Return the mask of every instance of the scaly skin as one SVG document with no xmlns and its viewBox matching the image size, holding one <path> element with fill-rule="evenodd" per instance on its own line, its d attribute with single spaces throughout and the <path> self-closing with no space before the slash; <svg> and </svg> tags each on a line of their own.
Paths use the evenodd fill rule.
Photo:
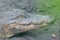
<svg viewBox="0 0 60 40">
<path fill-rule="evenodd" d="M 8 26 L 6 26 L 6 23 L 3 27 L 3 30 L 0 32 L 3 32 L 3 34 L 0 34 L 0 38 L 7 38 L 12 36 L 18 33 L 25 32 L 31 30 L 36 29 L 40 27 L 45 26 L 44 24 L 36 25 L 35 25 L 31 23 L 29 24 L 25 24 L 29 26 L 26 26 L 22 24 L 23 25 L 17 24 L 11 24 Z M 7 23 L 7 25 L 8 25 L 8 24 Z M 15 28 L 15 29 L 14 30 L 14 28 Z M 16 31 L 16 32 L 15 33 L 15 31 Z"/>
<path fill-rule="evenodd" d="M 19 12 L 19 9 L 13 9 L 13 10 L 6 12 L 8 11 L 4 12 L 1 17 L 3 17 L 0 21 L 0 29 L 1 33 L 0 34 L 0 38 L 7 38 L 19 33 L 24 32 L 31 30 L 36 29 L 40 27 L 44 26 L 48 23 L 52 21 L 53 21 L 51 17 L 46 15 L 47 16 L 43 15 L 33 14 L 23 11 L 25 10 L 20 10 Z M 18 12 L 17 15 L 13 15 L 14 13 L 13 14 L 14 11 L 18 11 Z M 4 13 L 6 15 L 3 16 Z M 8 13 L 11 12 L 10 14 Z M 12 14 L 11 15 L 11 13 L 12 13 Z M 8 14 L 9 14 L 9 15 L 8 16 Z M 14 16 L 11 16 L 12 15 Z M 4 34 L 1 34 L 2 33 Z"/>
</svg>

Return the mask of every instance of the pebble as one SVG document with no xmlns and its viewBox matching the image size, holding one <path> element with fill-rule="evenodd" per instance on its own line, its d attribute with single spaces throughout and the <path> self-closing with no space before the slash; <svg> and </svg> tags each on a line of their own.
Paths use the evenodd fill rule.
<svg viewBox="0 0 60 40">
<path fill-rule="evenodd" d="M 56 34 L 52 34 L 52 36 L 51 34 L 52 38 L 56 38 Z"/>
</svg>

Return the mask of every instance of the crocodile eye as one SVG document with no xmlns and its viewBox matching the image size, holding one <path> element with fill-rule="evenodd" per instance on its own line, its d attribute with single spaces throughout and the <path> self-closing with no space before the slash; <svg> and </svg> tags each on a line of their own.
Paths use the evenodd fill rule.
<svg viewBox="0 0 60 40">
<path fill-rule="evenodd" d="M 21 18 L 25 18 L 25 16 L 24 15 L 20 15 L 17 17 Z"/>
</svg>

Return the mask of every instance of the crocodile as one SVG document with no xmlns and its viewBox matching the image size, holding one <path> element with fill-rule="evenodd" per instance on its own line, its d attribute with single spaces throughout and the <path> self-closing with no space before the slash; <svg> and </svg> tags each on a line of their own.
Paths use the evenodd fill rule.
<svg viewBox="0 0 60 40">
<path fill-rule="evenodd" d="M 18 33 L 25 32 L 31 30 L 36 29 L 40 27 L 44 26 L 49 23 L 53 21 L 53 18 L 50 16 L 46 15 L 42 15 L 29 13 L 24 10 L 17 9 L 13 9 L 9 11 L 2 12 L 0 16 L 0 39 L 1 37 L 3 38 L 7 37 L 5 38 L 10 37 Z"/>
<path fill-rule="evenodd" d="M 22 32 L 24 32 L 39 28 L 39 27 L 42 27 L 45 26 L 47 24 L 53 21 L 53 17 L 49 15 L 40 15 L 40 14 L 37 14 L 38 13 L 34 14 L 34 13 L 31 13 L 27 11 L 27 9 L 29 10 L 31 10 L 31 8 L 29 9 L 29 7 L 25 9 L 22 9 L 25 8 L 24 6 L 26 2 L 25 2 L 26 0 L 23 2 L 21 1 L 22 2 L 21 4 L 18 2 L 18 0 L 0 0 L 0 38 L 9 38 L 9 37 L 12 37 L 12 36 Z M 16 7 L 16 6 L 19 6 L 19 7 Z M 22 5 L 23 3 L 24 5 Z M 20 8 L 23 7 L 23 8 Z M 19 3 L 19 4 L 18 3 Z M 22 6 L 21 5 L 22 5 Z"/>
</svg>

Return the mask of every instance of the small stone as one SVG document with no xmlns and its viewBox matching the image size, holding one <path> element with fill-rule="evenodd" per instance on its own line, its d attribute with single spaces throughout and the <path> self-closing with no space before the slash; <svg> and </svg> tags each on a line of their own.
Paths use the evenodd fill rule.
<svg viewBox="0 0 60 40">
<path fill-rule="evenodd" d="M 56 34 L 54 34 L 50 35 L 54 38 L 56 38 Z"/>
</svg>

